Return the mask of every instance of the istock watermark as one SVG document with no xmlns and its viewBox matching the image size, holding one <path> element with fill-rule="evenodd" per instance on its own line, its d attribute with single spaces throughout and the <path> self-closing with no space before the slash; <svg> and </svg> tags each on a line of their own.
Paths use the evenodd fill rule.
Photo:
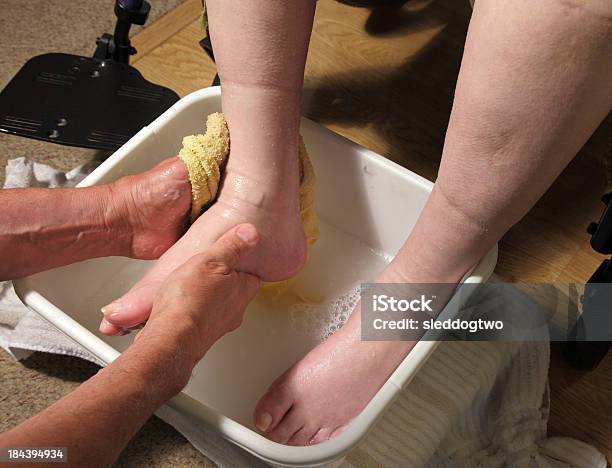
<svg viewBox="0 0 612 468">
<path fill-rule="evenodd" d="M 378 312 L 385 312 L 389 310 L 403 312 L 410 311 L 417 312 L 422 311 L 433 312 L 431 304 L 437 296 L 432 296 L 428 298 L 422 294 L 419 299 L 400 299 L 384 294 L 378 295 L 374 294 L 372 297 L 372 303 L 373 311 Z"/>
<path fill-rule="evenodd" d="M 527 284 L 505 283 L 464 284 L 458 286 L 453 284 L 379 284 L 367 283 L 361 289 L 362 339 L 368 341 L 426 340 L 513 341 L 545 340 L 558 341 L 612 341 L 612 284 L 575 284 L 547 283 Z"/>
</svg>

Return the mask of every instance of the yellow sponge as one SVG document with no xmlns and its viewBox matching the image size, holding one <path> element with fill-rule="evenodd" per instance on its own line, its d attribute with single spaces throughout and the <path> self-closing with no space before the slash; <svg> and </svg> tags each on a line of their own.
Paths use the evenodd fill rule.
<svg viewBox="0 0 612 468">
<path fill-rule="evenodd" d="M 205 135 L 200 134 L 188 136 L 183 139 L 183 146 L 178 155 L 187 166 L 192 187 L 192 203 L 191 216 L 192 222 L 213 203 L 217 195 L 224 163 L 229 155 L 230 143 L 230 136 L 226 121 L 221 113 L 215 113 L 208 116 Z M 300 135 L 299 148 L 300 174 L 300 189 L 299 196 L 301 217 L 307 241 L 310 246 L 319 238 L 318 222 L 315 211 L 315 174 L 302 138 Z"/>
<path fill-rule="evenodd" d="M 306 238 L 309 246 L 318 240 L 320 234 L 318 224 L 315 208 L 315 175 L 314 170 L 301 135 L 300 134 L 299 141 L 300 182 L 299 197 L 301 218 Z"/>
<path fill-rule="evenodd" d="M 208 116 L 205 135 L 191 135 L 184 138 L 182 142 L 183 146 L 178 155 L 187 167 L 192 187 L 192 200 L 191 217 L 192 223 L 215 200 L 220 182 L 222 167 L 228 157 L 230 141 L 228 128 L 222 113 L 215 113 Z"/>
</svg>

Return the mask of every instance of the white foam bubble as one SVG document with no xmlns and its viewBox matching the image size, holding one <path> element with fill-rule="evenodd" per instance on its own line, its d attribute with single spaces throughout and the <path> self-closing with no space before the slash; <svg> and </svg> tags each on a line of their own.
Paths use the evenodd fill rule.
<svg viewBox="0 0 612 468">
<path fill-rule="evenodd" d="M 303 303 L 293 304 L 289 310 L 291 325 L 295 331 L 315 336 L 322 342 L 343 326 L 350 316 L 360 299 L 360 287 L 358 286 L 345 293 L 325 303 L 320 304 L 310 303 Z"/>
</svg>

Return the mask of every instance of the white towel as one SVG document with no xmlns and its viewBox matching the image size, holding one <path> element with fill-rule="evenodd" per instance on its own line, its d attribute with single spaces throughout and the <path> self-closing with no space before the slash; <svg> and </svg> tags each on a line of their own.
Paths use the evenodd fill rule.
<svg viewBox="0 0 612 468">
<path fill-rule="evenodd" d="M 549 407 L 547 378 L 549 361 L 549 343 L 443 342 L 360 447 L 347 456 L 342 466 L 360 468 L 383 467 L 495 467 L 499 466 L 576 467 L 606 467 L 605 457 L 591 446 L 569 438 L 546 436 Z M 23 358 L 25 349 L 73 355 L 99 363 L 97 359 L 23 306 L 8 283 L 0 284 L 0 345 L 18 358 Z M 220 466 L 233 468 L 265 466 L 262 462 L 202 427 L 194 424 L 165 407 L 158 415 L 180 430 L 197 449 Z M 9 161 L 5 186 L 74 186 L 91 168 L 80 167 L 66 174 L 57 173 L 52 168 L 20 159 Z M 325 309 L 312 312 L 325 315 Z"/>
</svg>

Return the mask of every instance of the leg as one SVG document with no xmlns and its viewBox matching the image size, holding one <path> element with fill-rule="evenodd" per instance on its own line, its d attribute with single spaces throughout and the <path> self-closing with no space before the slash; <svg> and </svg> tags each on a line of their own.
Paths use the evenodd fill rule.
<svg viewBox="0 0 612 468">
<path fill-rule="evenodd" d="M 608 78 L 612 75 L 612 4 L 597 0 L 582 2 L 547 0 L 536 5 L 525 1 L 478 0 L 470 26 L 438 179 L 420 219 L 396 258 L 376 280 L 382 282 L 455 282 L 489 250 L 499 238 L 529 210 L 585 142 L 610 109 L 612 93 Z M 413 346 L 410 342 L 361 342 L 360 337 L 360 313 L 358 307 L 342 329 L 294 365 L 273 384 L 257 405 L 254 417 L 257 427 L 273 440 L 298 445 L 321 442 L 336 434 L 360 412 Z"/>
<path fill-rule="evenodd" d="M 314 1 L 302 0 L 292 2 L 261 0 L 207 0 L 208 15 L 223 94 L 223 109 L 231 134 L 231 149 L 222 186 L 216 203 L 196 221 L 185 236 L 162 257 L 151 270 L 134 288 L 118 301 L 105 308 L 106 320 L 119 326 L 131 326 L 147 319 L 156 289 L 171 272 L 195 254 L 203 250 L 233 225 L 249 221 L 256 226 L 261 237 L 260 248 L 247 259 L 243 268 L 268 281 L 282 280 L 297 274 L 306 260 L 306 243 L 299 213 L 299 183 L 298 142 L 300 111 L 300 97 L 307 49 L 314 12 Z M 103 326 L 102 332 L 118 331 Z"/>
</svg>

